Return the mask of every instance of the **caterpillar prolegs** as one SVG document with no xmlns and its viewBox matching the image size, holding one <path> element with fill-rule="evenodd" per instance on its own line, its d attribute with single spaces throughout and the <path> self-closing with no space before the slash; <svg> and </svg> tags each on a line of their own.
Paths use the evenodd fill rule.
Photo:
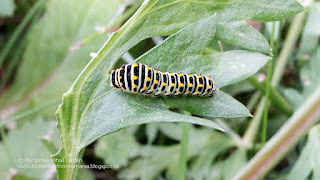
<svg viewBox="0 0 320 180">
<path fill-rule="evenodd" d="M 210 77 L 198 74 L 190 74 L 176 73 L 162 72 L 151 67 L 137 62 L 131 64 L 123 65 L 119 68 L 111 72 L 111 86 L 124 91 L 132 93 L 137 93 L 147 95 L 157 96 L 186 95 L 190 95 L 211 97 L 216 89 L 214 83 L 214 79 L 210 78 Z"/>
</svg>

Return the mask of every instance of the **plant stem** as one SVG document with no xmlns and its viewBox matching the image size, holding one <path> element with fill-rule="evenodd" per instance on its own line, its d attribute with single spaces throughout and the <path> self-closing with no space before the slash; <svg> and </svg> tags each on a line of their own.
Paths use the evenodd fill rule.
<svg viewBox="0 0 320 180">
<path fill-rule="evenodd" d="M 294 18 L 292 23 L 290 27 L 282 49 L 280 53 L 279 57 L 276 63 L 271 84 L 273 87 L 277 87 L 281 79 L 288 60 L 291 56 L 294 49 L 294 47 L 300 35 L 303 25 L 304 21 L 306 17 L 306 12 L 301 12 Z"/>
<path fill-rule="evenodd" d="M 262 129 L 261 144 L 264 145 L 266 141 L 267 133 L 267 127 L 268 113 L 270 102 L 269 104 L 270 90 L 270 84 L 272 76 L 273 66 L 273 60 L 274 62 L 273 55 L 274 42 L 275 28 L 275 22 L 272 22 L 272 30 L 270 38 L 270 49 L 271 47 L 270 58 L 272 58 L 268 61 L 267 74 L 267 78 L 265 82 L 265 88 L 266 86 L 265 95 L 265 103 L 263 115 L 262 125 Z"/>
<path fill-rule="evenodd" d="M 267 143 L 247 164 L 236 176 L 235 179 L 246 179 L 244 180 L 258 179 L 267 173 L 276 163 L 280 161 L 283 156 L 290 150 L 307 131 L 320 117 L 320 86 L 313 92 L 306 101 L 280 129 Z"/>
<path fill-rule="evenodd" d="M 180 180 L 184 180 L 186 175 L 187 157 L 188 153 L 188 149 L 189 133 L 190 126 L 189 123 L 183 123 L 183 130 L 181 143 L 180 148 L 180 155 L 179 164 L 178 179 Z"/>
</svg>

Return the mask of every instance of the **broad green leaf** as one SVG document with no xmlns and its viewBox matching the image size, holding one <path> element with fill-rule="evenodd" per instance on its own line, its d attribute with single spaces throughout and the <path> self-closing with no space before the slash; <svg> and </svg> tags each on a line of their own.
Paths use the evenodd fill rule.
<svg viewBox="0 0 320 180">
<path fill-rule="evenodd" d="M 15 4 L 13 0 L 0 0 L 0 17 L 11 16 L 14 14 Z"/>
<path fill-rule="evenodd" d="M 160 45 L 154 48 L 136 61 L 151 65 L 155 68 L 162 71 L 192 73 L 202 72 L 202 74 L 213 77 L 218 87 L 220 87 L 238 82 L 252 75 L 268 61 L 269 57 L 262 54 L 239 50 L 235 51 L 230 51 L 223 53 L 217 53 L 209 55 L 200 55 L 198 48 L 204 47 L 209 43 L 207 39 L 202 39 L 195 34 L 193 40 L 184 41 L 179 39 L 184 39 L 188 36 L 181 33 L 178 37 L 172 36 L 165 41 Z M 164 101 L 170 108 L 180 108 L 195 114 L 213 117 L 237 117 L 250 116 L 250 112 L 242 105 L 226 94 L 220 91 L 217 91 L 214 98 L 184 97 L 165 98 Z M 170 63 L 162 63 L 166 61 L 170 61 Z M 188 49 L 185 51 L 180 49 Z M 200 42 L 196 45 L 198 40 Z"/>
<path fill-rule="evenodd" d="M 170 44 L 165 41 L 162 46 L 159 46 L 153 49 L 137 60 L 142 63 L 150 65 L 153 67 L 162 71 L 174 72 L 193 73 L 197 73 L 201 72 L 201 74 L 210 76 L 214 78 L 216 86 L 219 88 L 227 85 L 234 84 L 252 75 L 257 72 L 260 68 L 264 66 L 270 58 L 268 56 L 258 53 L 242 50 L 237 50 L 211 54 L 209 55 L 202 55 L 190 53 L 188 52 L 197 47 L 193 47 L 194 43 L 187 46 L 180 44 L 177 46 L 173 46 L 179 49 L 183 47 L 187 47 L 188 51 L 177 51 L 172 52 L 171 49 L 174 47 Z M 170 61 L 170 63 L 163 63 L 163 60 Z M 168 58 L 168 53 L 171 55 Z M 164 46 L 165 42 L 167 44 Z"/>
<path fill-rule="evenodd" d="M 249 50 L 258 51 L 264 53 L 269 53 L 270 49 L 268 43 L 262 34 L 259 32 L 254 28 L 249 25 L 244 21 L 235 21 L 231 22 L 219 22 L 217 29 L 216 37 L 220 40 L 229 44 L 242 47 Z"/>
<path fill-rule="evenodd" d="M 320 125 L 317 125 L 311 129 L 308 136 L 308 140 L 300 155 L 298 160 L 293 167 L 288 176 L 287 179 L 293 180 L 310 179 L 308 178 L 311 174 L 311 179 L 315 180 L 320 178 L 320 156 L 319 152 L 320 146 Z"/>
<path fill-rule="evenodd" d="M 148 123 L 149 122 L 174 122 L 183 121 L 200 125 L 203 125 L 222 130 L 217 124 L 212 121 L 191 116 L 189 116 L 177 113 L 171 111 L 165 106 L 160 98 L 155 99 L 151 97 L 142 96 L 120 92 L 118 91 L 110 90 L 105 96 L 98 99 L 90 106 L 90 110 L 87 111 L 80 125 L 80 129 L 77 133 L 77 146 L 79 149 L 84 147 L 91 143 L 96 139 L 101 136 L 130 126 Z M 61 134 L 66 137 L 72 135 L 62 131 Z"/>
<path fill-rule="evenodd" d="M 319 22 L 320 14 L 320 2 L 316 2 L 309 6 L 310 7 L 306 24 L 303 31 L 299 48 L 298 54 L 298 58 L 304 60 L 308 59 L 312 56 L 319 45 L 320 29 L 320 20 Z"/>
<path fill-rule="evenodd" d="M 174 1 L 154 0 L 152 1 L 145 1 L 138 11 L 126 24 L 110 37 L 97 54 L 98 56 L 91 61 L 82 72 L 68 92 L 64 94 L 63 103 L 57 112 L 58 123 L 58 127 L 61 131 L 63 147 L 56 156 L 57 158 L 68 157 L 77 157 L 80 150 L 87 145 L 102 135 L 133 125 L 156 121 L 164 121 L 169 122 L 180 121 L 191 122 L 217 128 L 216 124 L 207 120 L 179 114 L 171 112 L 165 107 L 160 98 L 156 100 L 148 97 L 144 97 L 127 94 L 110 90 L 109 83 L 109 73 L 112 67 L 122 54 L 142 40 L 152 36 L 165 35 L 169 35 L 174 33 L 192 23 L 217 13 L 218 20 L 208 21 L 208 19 L 193 24 L 183 30 L 188 31 L 194 27 L 199 27 L 194 31 L 190 31 L 190 35 L 183 41 L 190 41 L 194 34 L 198 38 L 203 39 L 206 35 L 210 39 L 211 34 L 200 33 L 203 31 L 207 32 L 219 30 L 219 23 L 225 21 L 238 21 L 249 19 L 266 21 L 284 18 L 294 14 L 302 10 L 302 6 L 292 0 L 284 1 L 226 1 L 217 3 L 213 1 Z M 58 169 L 59 178 L 73 179 L 74 173 L 74 168 Z M 256 46 L 249 45 L 245 42 L 242 42 L 241 47 L 249 48 Z M 198 49 L 190 52 L 202 52 L 200 45 Z M 265 53 L 269 52 L 269 47 L 264 45 Z M 228 37 L 231 34 L 219 33 Z M 216 36 L 217 40 L 224 38 Z M 196 25 L 203 22 L 202 26 Z M 109 120 L 105 120 L 107 114 Z M 266 44 L 262 40 L 261 44 Z M 167 60 L 166 64 L 171 63 Z"/>
<path fill-rule="evenodd" d="M 110 0 L 107 2 L 103 0 L 84 0 L 80 1 L 74 0 L 56 0 L 47 2 L 47 9 L 44 16 L 39 23 L 35 25 L 30 33 L 26 51 L 24 54 L 22 63 L 19 67 L 14 83 L 0 99 L 0 109 L 12 105 L 16 108 L 17 103 L 22 110 L 33 108 L 61 98 L 61 94 L 65 93 L 81 71 L 89 61 L 90 57 L 89 54 L 97 50 L 108 36 L 104 35 L 97 39 L 93 40 L 77 49 L 72 50 L 72 46 L 91 35 L 96 33 L 95 26 L 100 25 L 106 25 L 120 6 L 121 0 Z M 50 118 L 54 118 L 55 106 L 43 113 Z M 20 107 L 25 101 L 27 105 Z"/>
</svg>

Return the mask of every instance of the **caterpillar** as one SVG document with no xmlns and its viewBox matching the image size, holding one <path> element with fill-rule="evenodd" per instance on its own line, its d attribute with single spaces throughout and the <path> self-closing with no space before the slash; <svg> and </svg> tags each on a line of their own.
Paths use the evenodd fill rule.
<svg viewBox="0 0 320 180">
<path fill-rule="evenodd" d="M 112 70 L 111 75 L 110 85 L 115 88 L 126 92 L 142 94 L 146 95 L 159 96 L 184 95 L 191 95 L 211 97 L 216 89 L 214 83 L 214 79 L 200 74 L 190 74 L 176 73 L 162 72 L 151 67 L 137 62 L 131 64 L 123 65 L 119 68 L 115 70 Z"/>
</svg>

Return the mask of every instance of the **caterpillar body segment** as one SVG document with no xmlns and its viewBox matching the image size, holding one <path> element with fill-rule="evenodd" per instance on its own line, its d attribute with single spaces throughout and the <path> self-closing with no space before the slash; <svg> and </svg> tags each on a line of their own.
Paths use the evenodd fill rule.
<svg viewBox="0 0 320 180">
<path fill-rule="evenodd" d="M 197 74 L 188 74 L 178 73 L 162 72 L 151 67 L 137 62 L 131 64 L 123 65 L 119 68 L 111 72 L 110 86 L 117 88 L 116 89 L 132 93 L 136 93 L 140 94 L 156 96 L 189 95 L 211 97 L 216 89 L 214 84 L 214 80 L 208 76 Z"/>
</svg>

